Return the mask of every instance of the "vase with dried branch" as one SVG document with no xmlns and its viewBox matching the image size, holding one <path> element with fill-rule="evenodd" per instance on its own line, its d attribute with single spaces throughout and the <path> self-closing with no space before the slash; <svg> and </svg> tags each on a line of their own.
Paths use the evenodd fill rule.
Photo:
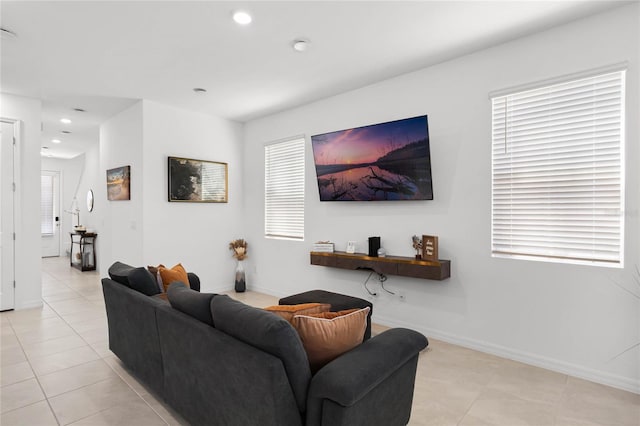
<svg viewBox="0 0 640 426">
<path fill-rule="evenodd" d="M 237 239 L 232 241 L 229 245 L 229 249 L 233 252 L 233 257 L 237 260 L 237 264 L 235 272 L 235 292 L 244 292 L 246 289 L 246 281 L 245 272 L 243 264 L 244 259 L 247 257 L 247 249 L 248 243 L 243 239 Z"/>
</svg>

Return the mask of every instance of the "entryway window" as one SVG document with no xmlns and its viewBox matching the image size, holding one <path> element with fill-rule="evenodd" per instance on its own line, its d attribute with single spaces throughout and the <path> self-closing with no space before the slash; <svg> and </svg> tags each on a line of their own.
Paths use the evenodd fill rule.
<svg viewBox="0 0 640 426">
<path fill-rule="evenodd" d="M 624 138 L 625 70 L 616 70 L 492 97 L 492 256 L 508 257 L 571 263 L 582 263 L 621 267 L 623 263 L 624 205 Z"/>
<path fill-rule="evenodd" d="M 41 175 L 41 235 L 54 235 L 54 176 L 49 174 L 47 175 Z"/>
<path fill-rule="evenodd" d="M 265 236 L 269 238 L 278 238 L 304 240 L 304 211 L 305 137 L 297 137 L 297 138 L 276 142 L 265 146 Z"/>
</svg>

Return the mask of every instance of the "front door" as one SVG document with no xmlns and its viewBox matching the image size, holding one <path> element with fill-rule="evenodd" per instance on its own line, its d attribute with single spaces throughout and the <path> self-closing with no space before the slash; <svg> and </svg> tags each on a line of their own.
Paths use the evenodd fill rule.
<svg viewBox="0 0 640 426">
<path fill-rule="evenodd" d="M 60 255 L 60 211 L 59 192 L 60 171 L 41 171 L 41 229 L 42 257 L 56 257 Z"/>
<path fill-rule="evenodd" d="M 15 195 L 14 162 L 15 136 L 14 127 L 18 124 L 2 119 L 0 133 L 0 249 L 0 311 L 14 309 L 14 287 L 15 273 L 14 258 L 15 254 L 14 225 L 14 199 Z"/>
</svg>

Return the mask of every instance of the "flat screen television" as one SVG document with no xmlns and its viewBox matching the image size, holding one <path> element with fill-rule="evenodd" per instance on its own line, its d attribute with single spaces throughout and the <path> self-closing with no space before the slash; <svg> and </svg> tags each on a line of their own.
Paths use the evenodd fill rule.
<svg viewBox="0 0 640 426">
<path fill-rule="evenodd" d="M 386 201 L 409 200 L 433 200 L 428 124 L 427 115 L 415 117 L 311 136 L 319 192 L 321 201 Z"/>
</svg>

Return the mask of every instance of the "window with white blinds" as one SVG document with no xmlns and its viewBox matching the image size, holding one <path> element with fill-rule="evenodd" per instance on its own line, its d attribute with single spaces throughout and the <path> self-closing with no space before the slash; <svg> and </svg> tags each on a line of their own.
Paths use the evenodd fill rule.
<svg viewBox="0 0 640 426">
<path fill-rule="evenodd" d="M 54 231 L 54 219 L 53 215 L 54 205 L 54 177 L 51 175 L 41 175 L 41 235 L 53 235 Z"/>
<path fill-rule="evenodd" d="M 304 205 L 305 141 L 304 137 L 298 138 L 270 144 L 265 146 L 265 237 L 304 240 Z"/>
<path fill-rule="evenodd" d="M 616 71 L 492 98 L 492 252 L 494 256 L 513 257 L 572 263 L 584 263 L 621 267 L 623 262 L 624 154 L 624 111 L 625 71 Z"/>
</svg>

